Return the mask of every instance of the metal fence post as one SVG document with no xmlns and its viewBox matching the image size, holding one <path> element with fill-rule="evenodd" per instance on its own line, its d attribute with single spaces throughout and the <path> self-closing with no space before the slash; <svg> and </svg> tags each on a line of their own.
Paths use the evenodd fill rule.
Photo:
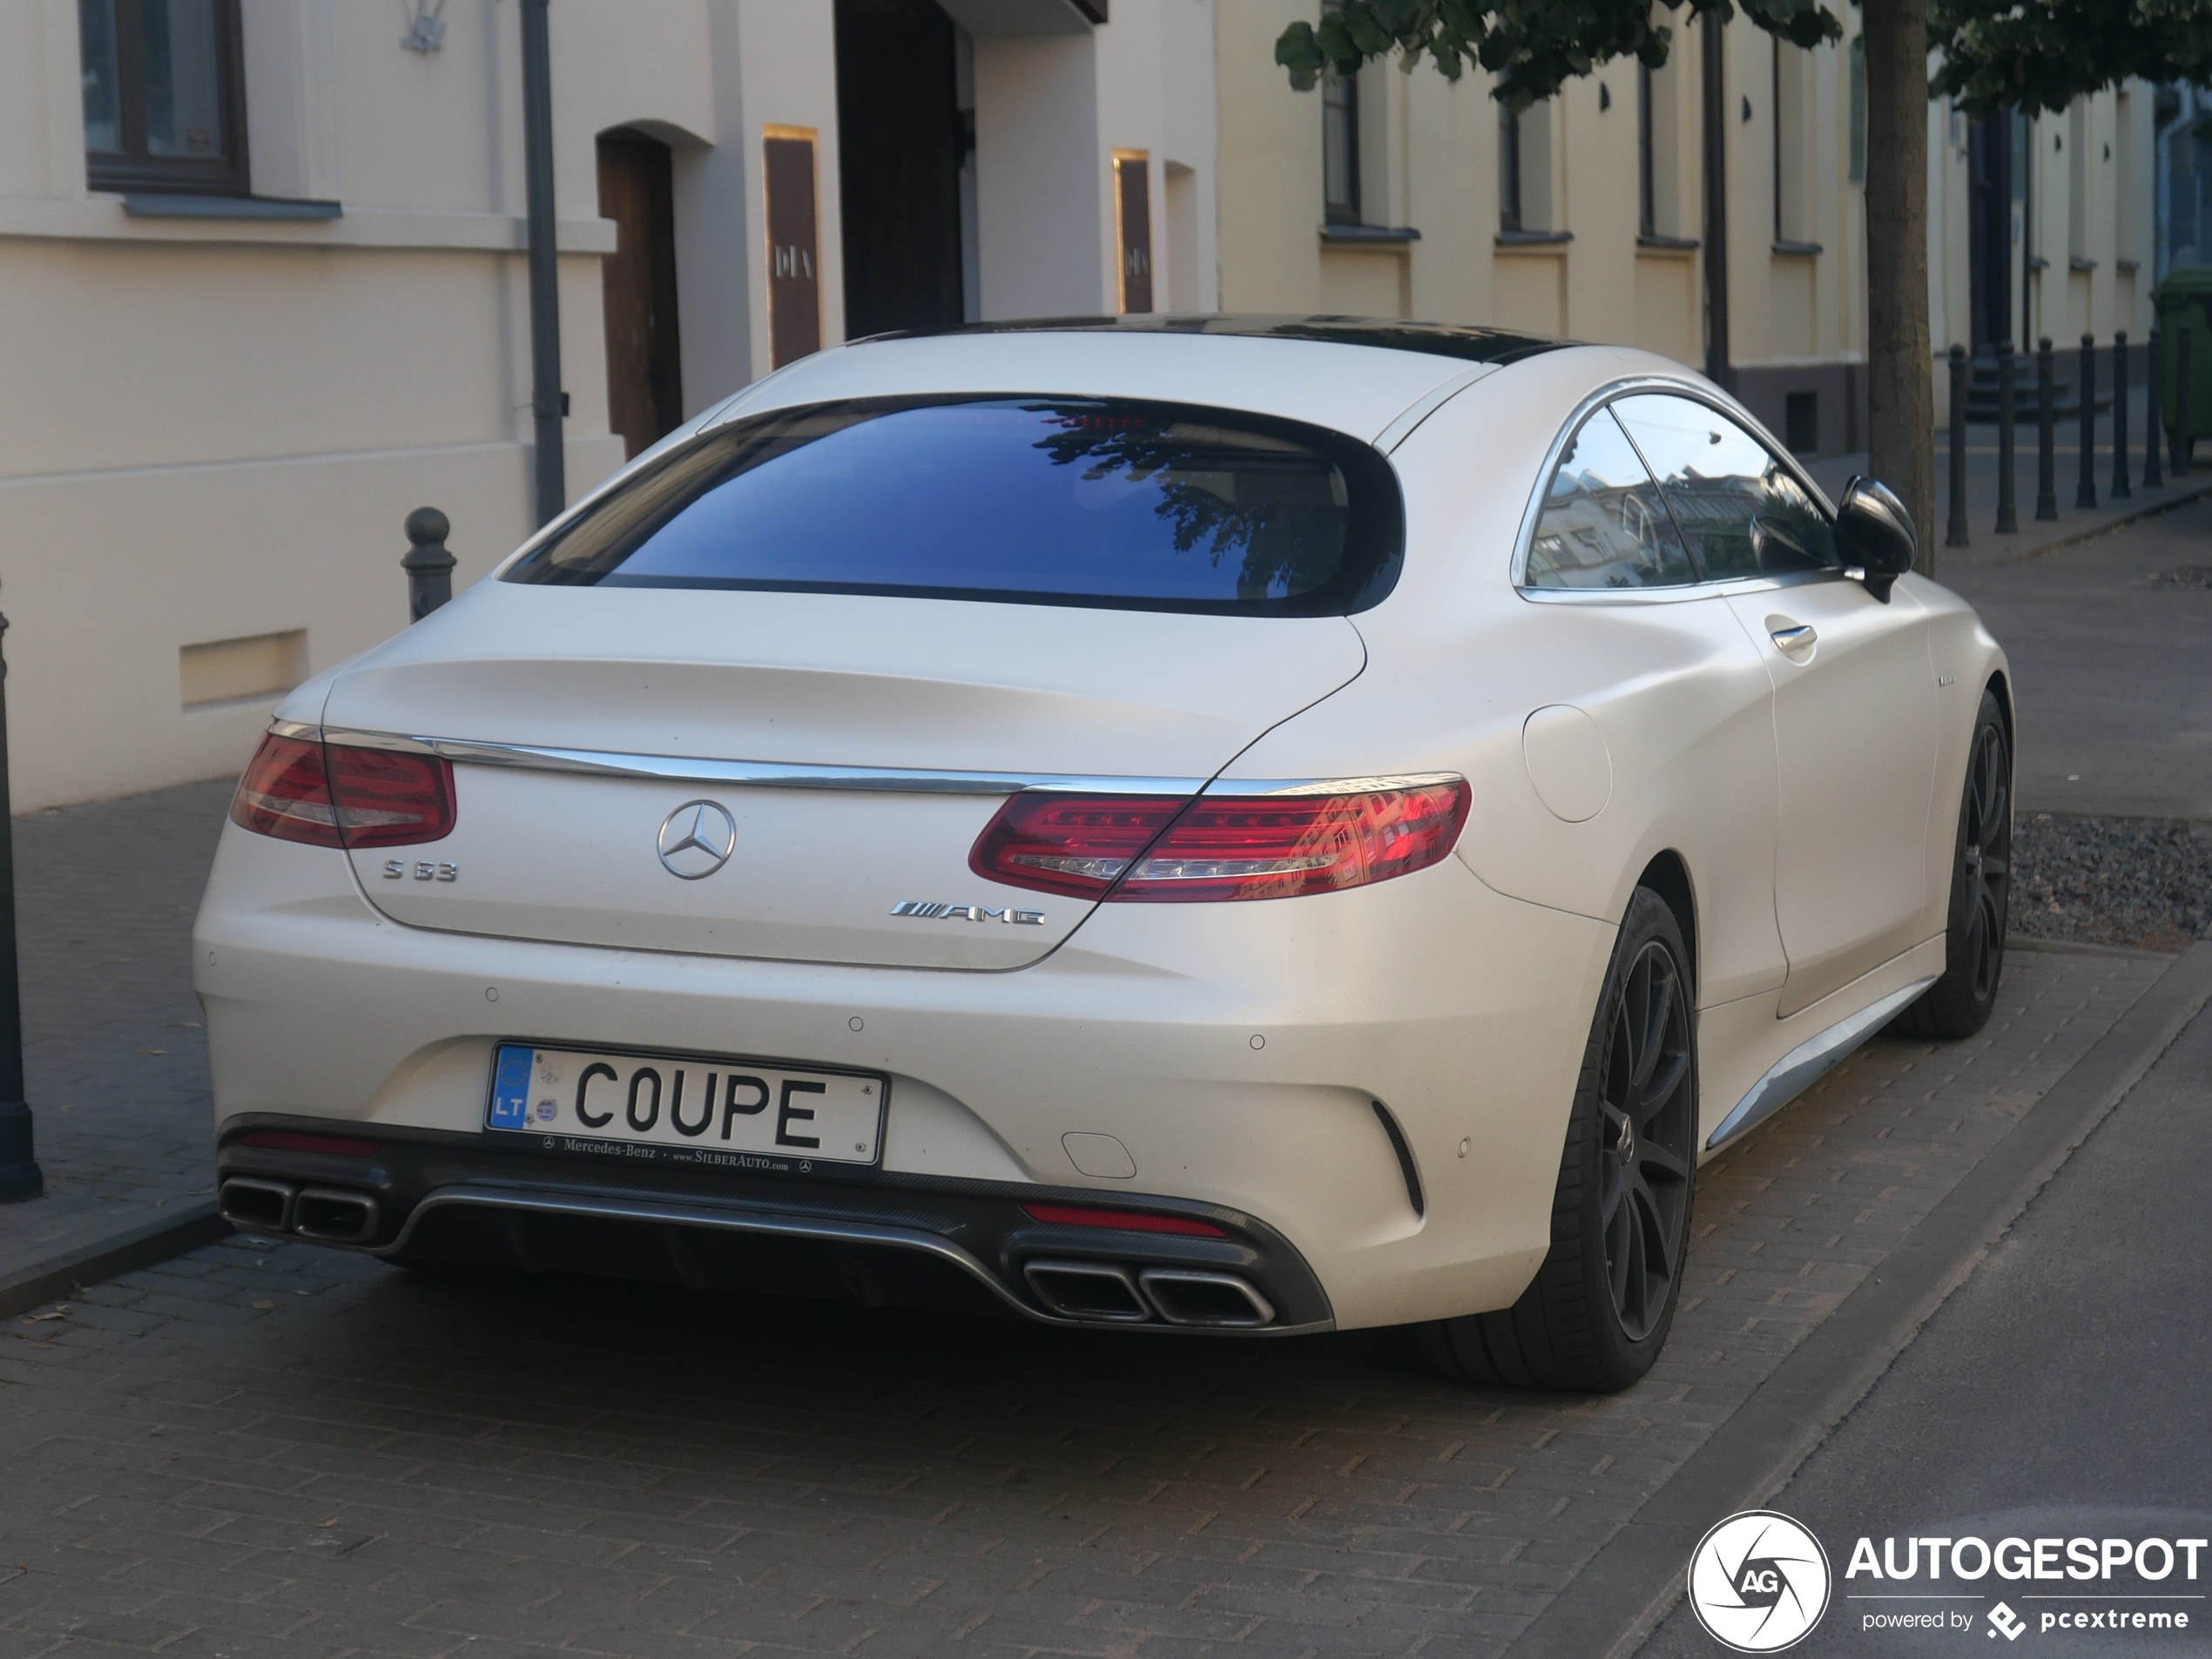
<svg viewBox="0 0 2212 1659">
<path fill-rule="evenodd" d="M 1950 502 L 1946 545 L 1952 548 L 1969 546 L 1966 464 L 1966 354 L 1963 345 L 1953 344 L 1949 350 L 1950 444 L 1949 475 Z"/>
<path fill-rule="evenodd" d="M 1999 435 L 1997 516 L 1995 528 L 1998 534 L 2017 534 L 2016 475 L 2015 349 L 2009 340 L 2000 341 L 1997 347 Z"/>
<path fill-rule="evenodd" d="M 452 599 L 451 573 L 458 562 L 443 543 L 451 529 L 446 515 L 433 507 L 419 507 L 407 516 L 404 529 L 411 546 L 401 562 L 408 579 L 410 623 L 418 621 Z"/>
<path fill-rule="evenodd" d="M 2114 457 L 2109 496 L 2114 500 L 2131 498 L 2128 401 L 2128 337 L 2124 330 L 2115 333 L 2114 347 L 2113 396 L 2113 433 Z"/>
<path fill-rule="evenodd" d="M 2054 520 L 2058 516 L 2055 490 L 2054 421 L 2055 415 L 2054 369 L 2052 341 L 2046 335 L 2039 340 L 2037 353 L 2039 443 L 2039 476 L 2035 518 L 2039 521 Z"/>
<path fill-rule="evenodd" d="M 2080 452 L 2075 507 L 2093 509 L 2099 504 L 2095 480 L 2095 420 L 2094 401 L 2096 349 L 2093 334 L 2082 335 L 2080 354 L 2079 411 Z"/>
<path fill-rule="evenodd" d="M 43 1174 L 34 1157 L 33 1115 L 25 1097 L 18 971 L 11 809 L 9 789 L 4 692 L 5 664 L 0 660 L 0 1204 L 37 1198 L 43 1192 Z M 4 635 L 8 621 L 0 615 L 0 635 Z"/>
<path fill-rule="evenodd" d="M 2190 322 L 2184 317 L 2180 325 L 2177 356 L 2176 420 L 2169 433 L 2170 470 L 2176 479 L 2188 475 L 2193 456 L 2193 441 L 2189 434 L 2192 369 L 2192 333 Z"/>
<path fill-rule="evenodd" d="M 2154 325 L 2147 338 L 2146 393 L 2147 412 L 2145 455 L 2141 482 L 2147 489 L 2162 488 L 2161 453 L 2163 417 L 2162 402 L 2162 341 L 2160 330 Z"/>
</svg>

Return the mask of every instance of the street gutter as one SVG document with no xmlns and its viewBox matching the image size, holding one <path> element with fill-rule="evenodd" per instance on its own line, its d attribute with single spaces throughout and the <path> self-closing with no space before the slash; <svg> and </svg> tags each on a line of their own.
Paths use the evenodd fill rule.
<svg viewBox="0 0 2212 1659">
<path fill-rule="evenodd" d="M 202 1199 L 138 1225 L 78 1239 L 45 1255 L 0 1271 L 0 1318 L 9 1318 L 51 1300 L 69 1296 L 85 1285 L 100 1282 L 177 1256 L 228 1235 L 233 1229 L 219 1216 L 214 1199 Z"/>
</svg>

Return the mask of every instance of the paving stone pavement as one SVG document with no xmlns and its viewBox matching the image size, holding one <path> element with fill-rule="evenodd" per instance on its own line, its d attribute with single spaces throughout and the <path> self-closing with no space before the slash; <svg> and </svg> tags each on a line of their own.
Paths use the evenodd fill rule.
<svg viewBox="0 0 2212 1659">
<path fill-rule="evenodd" d="M 47 1197 L 0 1208 L 0 1285 L 20 1265 L 191 1204 L 212 1201 L 212 1103 L 200 1011 L 191 988 L 190 929 L 233 785 L 219 781 L 23 817 L 14 822 L 27 1089 Z"/>
<path fill-rule="evenodd" d="M 2012 956 L 1999 1015 L 1979 1037 L 1951 1046 L 1883 1037 L 1703 1174 L 1685 1303 L 1663 1361 L 1636 1389 L 1602 1399 L 1448 1386 L 1427 1376 L 1396 1332 L 1361 1332 L 1270 1343 L 1097 1333 L 529 1277 L 423 1278 L 345 1255 L 238 1238 L 85 1291 L 0 1328 L 0 1658 L 78 1650 L 239 1656 L 621 1654 L 1487 1655 L 1500 1652 L 1606 1539 L 2158 976 L 2161 958 L 2025 951 Z"/>
</svg>

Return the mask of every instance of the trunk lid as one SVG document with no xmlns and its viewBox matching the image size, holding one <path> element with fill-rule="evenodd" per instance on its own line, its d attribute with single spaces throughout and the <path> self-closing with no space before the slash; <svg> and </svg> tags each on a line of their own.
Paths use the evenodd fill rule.
<svg viewBox="0 0 2212 1659">
<path fill-rule="evenodd" d="M 1093 775 L 1130 779 L 1206 779 L 1270 726 L 1346 684 L 1365 664 L 1359 635 L 1343 617 L 1277 618 L 841 595 L 529 586 L 486 581 L 336 677 L 321 717 L 332 742 L 352 731 L 443 741 L 454 760 L 457 824 L 441 842 L 350 854 L 363 890 L 383 914 L 410 926 L 581 944 L 807 961 L 966 969 L 1018 968 L 1047 954 L 1088 914 L 1089 902 L 1006 887 L 969 871 L 968 850 L 1009 791 L 991 775 Z M 727 862 L 694 875 L 729 839 Z M 944 910 L 894 914 L 905 901 Z"/>
</svg>

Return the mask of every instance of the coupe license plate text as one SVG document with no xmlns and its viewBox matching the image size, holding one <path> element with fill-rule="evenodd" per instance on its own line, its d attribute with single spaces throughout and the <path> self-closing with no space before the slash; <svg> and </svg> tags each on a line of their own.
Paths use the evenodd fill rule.
<svg viewBox="0 0 2212 1659">
<path fill-rule="evenodd" d="M 487 1127 L 539 1135 L 555 1142 L 617 1143 L 632 1149 L 665 1149 L 665 1156 L 757 1167 L 809 1167 L 818 1162 L 873 1165 L 879 1157 L 887 1082 L 879 1076 L 792 1069 L 753 1061 L 639 1055 L 502 1043 L 496 1050 Z"/>
</svg>

